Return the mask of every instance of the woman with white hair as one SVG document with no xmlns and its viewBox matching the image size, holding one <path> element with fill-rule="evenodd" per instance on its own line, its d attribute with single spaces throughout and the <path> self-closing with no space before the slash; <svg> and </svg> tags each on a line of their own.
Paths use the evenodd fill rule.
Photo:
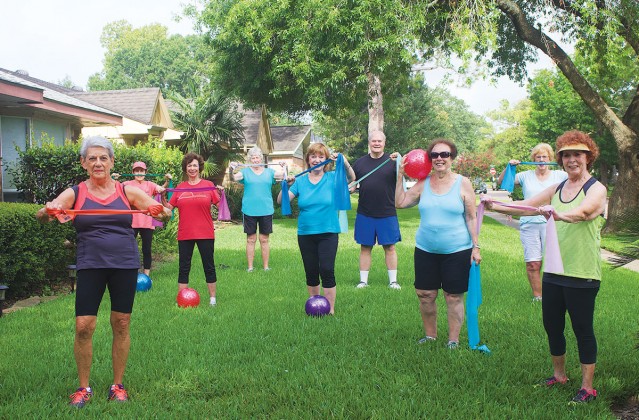
<svg viewBox="0 0 639 420">
<path fill-rule="evenodd" d="M 522 216 L 520 220 L 520 239 L 523 245 L 527 276 L 533 293 L 533 302 L 541 301 L 542 297 L 541 270 L 543 250 L 545 242 L 546 224 L 546 219 L 540 215 Z M 543 163 L 554 161 L 554 153 L 552 147 L 546 143 L 539 143 L 531 150 L 531 160 L 537 164 L 535 169 L 517 173 L 514 180 L 515 185 L 521 185 L 524 199 L 528 199 L 545 190 L 548 186 L 557 184 L 567 179 L 567 173 L 560 170 L 551 170 L 549 166 Z M 521 161 L 514 159 L 509 161 L 509 165 L 518 165 Z M 504 169 L 498 180 L 499 184 L 502 183 L 506 169 Z"/>
<path fill-rule="evenodd" d="M 253 264 L 257 239 L 258 225 L 263 269 L 266 271 L 270 270 L 269 263 L 269 236 L 272 232 L 274 207 L 271 189 L 277 179 L 283 179 L 283 170 L 276 171 L 263 164 L 263 154 L 261 149 L 256 146 L 249 150 L 247 154 L 249 163 L 245 168 L 233 174 L 234 181 L 244 184 L 244 192 L 242 202 L 243 223 L 244 231 L 247 235 L 246 253 L 248 264 L 247 272 L 253 272 L 254 268 Z M 235 162 L 231 162 L 231 168 L 234 172 L 239 165 Z M 280 162 L 281 167 L 285 166 L 285 162 Z"/>
</svg>

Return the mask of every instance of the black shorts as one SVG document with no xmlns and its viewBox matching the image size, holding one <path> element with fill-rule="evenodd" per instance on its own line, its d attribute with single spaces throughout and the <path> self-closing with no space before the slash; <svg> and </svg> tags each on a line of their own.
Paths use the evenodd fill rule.
<svg viewBox="0 0 639 420">
<path fill-rule="evenodd" d="M 106 288 L 108 287 L 111 301 L 111 311 L 131 314 L 135 296 L 137 283 L 138 269 L 84 269 L 77 271 L 77 282 L 75 306 L 76 316 L 96 316 Z"/>
<path fill-rule="evenodd" d="M 265 235 L 270 235 L 273 231 L 273 215 L 261 216 L 253 216 L 243 215 L 243 219 L 244 233 L 251 235 L 255 234 L 257 231 L 258 225 L 259 223 L 259 233 Z"/>
<path fill-rule="evenodd" d="M 469 275 L 471 263 L 472 248 L 454 253 L 450 254 L 437 254 L 431 253 L 415 248 L 414 259 L 415 280 L 414 285 L 415 289 L 422 290 L 437 290 L 441 288 L 446 292 L 452 294 L 462 294 L 468 291 Z"/>
</svg>

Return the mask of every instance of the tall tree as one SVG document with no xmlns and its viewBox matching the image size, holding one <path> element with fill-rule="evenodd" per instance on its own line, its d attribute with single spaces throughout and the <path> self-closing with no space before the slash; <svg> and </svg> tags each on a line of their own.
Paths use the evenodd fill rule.
<svg viewBox="0 0 639 420">
<path fill-rule="evenodd" d="M 177 129 L 184 131 L 184 138 L 179 148 L 184 152 L 192 151 L 201 155 L 205 160 L 204 176 L 213 179 L 219 183 L 224 175 L 224 171 L 228 162 L 240 158 L 238 152 L 244 140 L 243 136 L 242 115 L 238 110 L 236 104 L 227 98 L 219 95 L 211 89 L 199 87 L 195 81 L 191 80 L 187 86 L 189 91 L 187 97 L 180 94 L 168 95 L 180 110 L 172 113 L 172 119 Z"/>
<path fill-rule="evenodd" d="M 318 110 L 329 114 L 345 108 L 359 109 L 363 98 L 368 102 L 369 130 L 384 129 L 383 91 L 388 91 L 396 81 L 409 74 L 411 66 L 417 59 L 415 28 L 422 23 L 414 9 L 421 7 L 421 2 L 407 2 L 399 0 L 363 0 L 357 1 L 325 0 L 272 1 L 268 0 L 210 0 L 198 19 L 202 26 L 207 28 L 215 50 L 217 83 L 224 91 L 235 95 L 251 104 L 267 104 L 271 109 L 298 112 Z"/>
<path fill-rule="evenodd" d="M 616 186 L 609 203 L 608 229 L 615 229 L 621 226 L 623 219 L 639 215 L 639 188 L 635 188 L 639 175 L 639 82 L 628 73 L 624 79 L 633 92 L 622 116 L 618 116 L 605 97 L 577 66 L 550 34 L 551 30 L 566 41 L 575 43 L 600 69 L 600 75 L 609 74 L 606 63 L 617 63 L 621 60 L 632 63 L 636 68 L 639 64 L 639 3 L 635 0 L 474 0 L 447 0 L 430 3 L 443 13 L 447 11 L 463 18 L 469 18 L 467 22 L 475 22 L 479 19 L 492 20 L 498 29 L 493 46 L 492 54 L 488 62 L 496 74 L 506 74 L 519 79 L 525 70 L 524 64 L 538 50 L 550 57 L 580 97 L 606 129 L 612 134 L 619 151 L 619 174 Z M 476 13 L 478 4 L 483 7 L 482 13 Z"/>
<path fill-rule="evenodd" d="M 196 35 L 185 36 L 177 35 L 168 36 L 168 30 L 164 25 L 156 24 L 135 28 L 126 21 L 121 20 L 105 25 L 100 41 L 106 51 L 102 71 L 93 75 L 89 79 L 88 86 L 89 90 L 111 90 L 150 87 L 159 87 L 166 93 L 179 93 L 185 96 L 188 92 L 187 81 L 195 77 L 199 83 L 206 83 L 211 72 L 210 55 L 202 36 Z"/>
</svg>

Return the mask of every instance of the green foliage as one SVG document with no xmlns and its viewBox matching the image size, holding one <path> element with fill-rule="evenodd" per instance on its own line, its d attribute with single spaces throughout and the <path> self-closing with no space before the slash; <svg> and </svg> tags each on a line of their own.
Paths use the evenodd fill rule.
<svg viewBox="0 0 639 420">
<path fill-rule="evenodd" d="M 184 95 L 188 94 L 187 81 L 195 79 L 200 83 L 207 82 L 211 69 L 211 55 L 207 48 L 203 37 L 198 35 L 183 36 L 179 35 L 168 35 L 168 30 L 164 25 L 155 24 L 134 28 L 126 21 L 121 20 L 108 24 L 104 27 L 101 39 L 102 46 L 106 51 L 102 71 L 91 76 L 88 83 L 89 90 L 111 90 L 150 87 L 159 87 L 166 93 L 179 93 Z"/>
<path fill-rule="evenodd" d="M 0 241 L 3 245 L 0 254 L 0 282 L 9 285 L 11 296 L 22 297 L 32 292 L 39 293 L 46 287 L 61 283 L 68 282 L 68 273 L 66 266 L 73 261 L 73 251 L 65 246 L 66 241 L 75 239 L 75 232 L 70 224 L 61 224 L 57 222 L 42 224 L 36 220 L 35 214 L 40 207 L 32 204 L 0 203 Z"/>
<path fill-rule="evenodd" d="M 80 144 L 68 142 L 63 146 L 56 146 L 49 142 L 43 142 L 41 146 L 31 147 L 24 151 L 19 151 L 19 159 L 9 170 L 18 190 L 22 192 L 27 202 L 44 203 L 54 198 L 66 189 L 87 179 L 86 171 L 80 165 L 79 152 Z M 176 148 L 166 148 L 163 141 L 156 139 L 150 139 L 133 147 L 115 144 L 115 165 L 112 172 L 123 173 L 130 173 L 132 164 L 137 161 L 147 162 L 148 172 L 161 174 L 170 173 L 174 175 L 174 179 L 180 179 L 182 154 Z"/>
<path fill-rule="evenodd" d="M 186 97 L 180 94 L 170 95 L 169 98 L 174 101 L 179 110 L 172 112 L 172 119 L 177 129 L 184 132 L 183 140 L 179 147 L 184 153 L 193 151 L 201 155 L 206 162 L 203 173 L 204 177 L 223 177 L 223 173 L 229 161 L 241 159 L 240 149 L 244 141 L 242 120 L 243 116 L 238 110 L 237 105 L 229 98 L 221 96 L 210 87 L 201 89 L 192 79 L 188 84 L 188 96 Z M 221 179 L 216 179 L 219 183 Z"/>
</svg>

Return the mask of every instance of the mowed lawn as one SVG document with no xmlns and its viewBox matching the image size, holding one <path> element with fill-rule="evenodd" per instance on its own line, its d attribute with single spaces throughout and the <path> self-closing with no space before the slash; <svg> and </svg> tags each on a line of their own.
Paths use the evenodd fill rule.
<svg viewBox="0 0 639 420">
<path fill-rule="evenodd" d="M 532 304 L 517 231 L 486 218 L 481 232 L 483 301 L 480 311 L 481 339 L 493 353 L 489 355 L 469 350 L 464 326 L 460 350 L 446 349 L 447 326 L 443 296 L 439 297 L 439 340 L 420 346 L 415 342 L 424 335 L 412 282 L 414 235 L 420 219 L 415 209 L 399 211 L 403 240 L 398 246 L 400 291 L 389 289 L 382 248 L 375 248 L 369 288 L 357 290 L 359 249 L 352 237 L 354 211 L 350 212 L 351 230 L 341 236 L 336 268 L 337 282 L 336 316 L 310 319 L 303 311 L 307 295 L 301 259 L 297 245 L 295 220 L 276 221 L 271 241 L 271 272 L 246 273 L 245 236 L 238 224 L 217 231 L 215 258 L 218 269 L 218 306 L 210 308 L 198 254 L 194 258 L 190 284 L 200 292 L 202 304 L 196 309 L 180 309 L 175 303 L 178 261 L 161 263 L 152 271 L 153 289 L 136 297 L 131 331 L 132 343 L 125 381 L 131 399 L 127 404 L 108 403 L 105 398 L 112 379 L 108 297 L 103 302 L 94 339 L 94 363 L 90 380 L 95 396 L 80 413 L 68 406 L 68 396 L 78 385 L 72 349 L 74 330 L 73 295 L 2 317 L 0 321 L 0 419 L 43 418 L 80 416 L 90 418 L 456 418 L 470 419 L 612 418 L 611 405 L 639 392 L 639 353 L 637 349 L 639 273 L 606 268 L 595 315 L 599 353 L 595 384 L 600 396 L 591 404 L 575 407 L 567 404 L 581 384 L 575 338 L 568 328 L 568 373 L 572 382 L 550 390 L 532 386 L 552 373 L 545 334 L 541 322 L 541 304 Z M 255 267 L 262 267 L 258 256 Z"/>
</svg>

